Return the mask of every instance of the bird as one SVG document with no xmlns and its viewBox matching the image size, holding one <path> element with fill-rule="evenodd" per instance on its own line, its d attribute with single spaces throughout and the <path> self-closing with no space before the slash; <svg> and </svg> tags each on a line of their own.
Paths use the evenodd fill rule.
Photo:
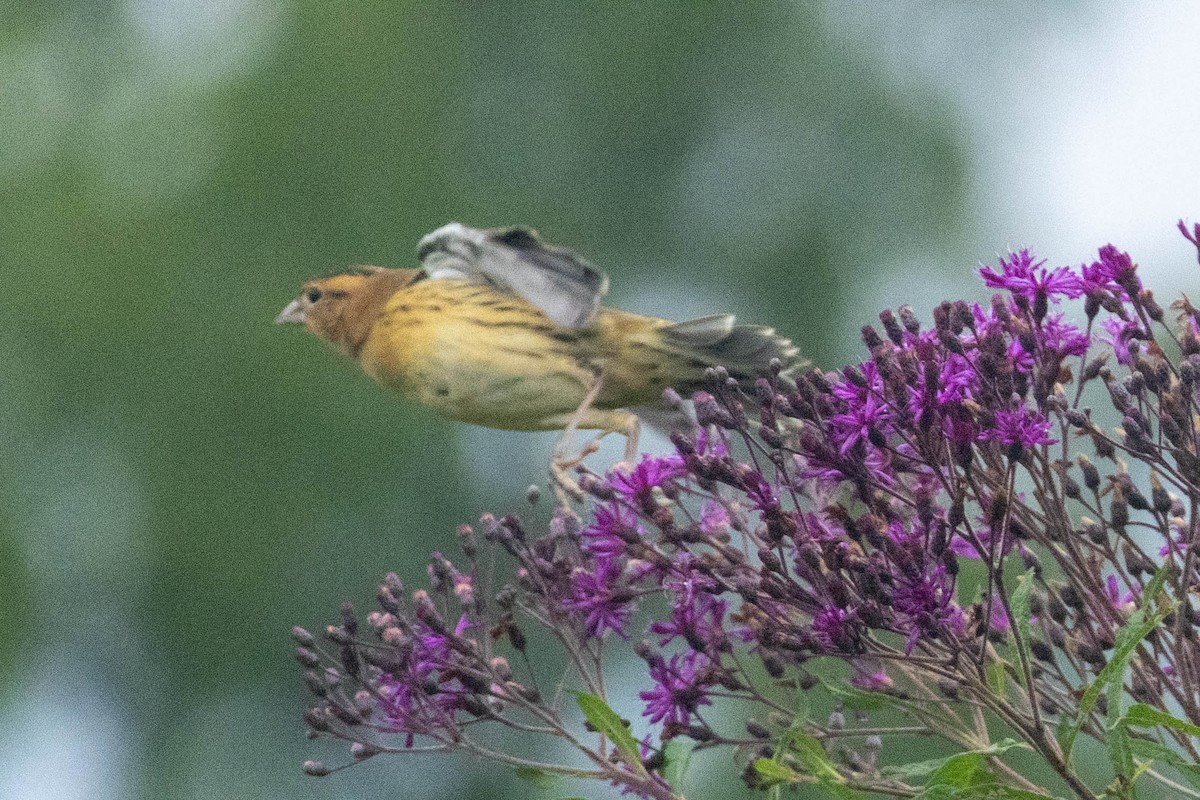
<svg viewBox="0 0 1200 800">
<path fill-rule="evenodd" d="M 631 464 L 636 454 L 639 409 L 660 406 L 669 387 L 686 396 L 704 386 L 709 369 L 723 366 L 733 378 L 747 385 L 773 366 L 787 376 L 806 365 L 792 342 L 766 326 L 736 325 L 733 314 L 720 314 L 676 322 L 602 306 L 609 278 L 571 250 L 544 242 L 534 229 L 519 227 L 479 229 L 452 222 L 421 238 L 417 248 L 418 268 L 355 267 L 346 272 L 308 281 L 275 319 L 280 324 L 299 324 L 355 361 L 376 382 L 451 419 L 508 431 L 566 431 L 556 451 L 556 463 L 565 464 L 570 437 L 578 429 L 626 435 L 625 461 Z"/>
</svg>

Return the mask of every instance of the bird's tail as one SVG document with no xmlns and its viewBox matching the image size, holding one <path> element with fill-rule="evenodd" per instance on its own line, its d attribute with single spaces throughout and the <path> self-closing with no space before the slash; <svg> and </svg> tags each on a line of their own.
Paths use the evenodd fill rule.
<svg viewBox="0 0 1200 800">
<path fill-rule="evenodd" d="M 692 359 L 712 367 L 723 366 L 739 383 L 750 384 L 757 378 L 767 374 L 773 359 L 779 359 L 783 367 L 783 374 L 789 376 L 808 365 L 794 344 L 788 339 L 777 334 L 773 328 L 763 326 L 735 325 L 734 316 L 726 314 L 710 316 L 672 324 L 662 329 L 660 333 L 665 344 Z M 703 388 L 703 380 L 698 376 L 694 383 L 676 387 L 681 393 Z"/>
</svg>

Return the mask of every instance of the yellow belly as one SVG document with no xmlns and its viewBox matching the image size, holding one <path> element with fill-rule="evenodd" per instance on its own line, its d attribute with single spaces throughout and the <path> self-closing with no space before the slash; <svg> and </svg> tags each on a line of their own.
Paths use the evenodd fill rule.
<svg viewBox="0 0 1200 800">
<path fill-rule="evenodd" d="M 563 427 L 565 421 L 583 402 L 588 385 L 603 359 L 593 345 L 566 340 L 577 332 L 562 332 L 527 302 L 470 282 L 439 279 L 423 281 L 394 294 L 364 345 L 359 361 L 366 372 L 384 385 L 456 420 L 511 430 L 549 430 Z M 592 332 L 577 333 L 585 342 L 596 338 Z M 585 427 L 608 427 L 601 419 L 590 426 L 585 419 Z"/>
</svg>

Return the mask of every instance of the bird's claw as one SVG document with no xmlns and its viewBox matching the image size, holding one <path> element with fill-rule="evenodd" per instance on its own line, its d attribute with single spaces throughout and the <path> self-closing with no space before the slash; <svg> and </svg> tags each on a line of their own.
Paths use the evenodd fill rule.
<svg viewBox="0 0 1200 800">
<path fill-rule="evenodd" d="M 579 452 L 572 456 L 561 450 L 555 453 L 551 461 L 550 470 L 551 483 L 561 505 L 568 505 L 571 500 L 577 503 L 581 502 L 586 498 L 586 494 L 571 474 L 571 470 L 580 465 L 589 456 L 597 452 L 600 448 L 598 438 L 586 443 Z"/>
<path fill-rule="evenodd" d="M 551 462 L 550 471 L 550 481 L 559 505 L 568 508 L 574 503 L 580 503 L 587 497 L 576 480 L 571 475 L 569 471 L 572 464 L 563 464 L 556 459 Z"/>
</svg>

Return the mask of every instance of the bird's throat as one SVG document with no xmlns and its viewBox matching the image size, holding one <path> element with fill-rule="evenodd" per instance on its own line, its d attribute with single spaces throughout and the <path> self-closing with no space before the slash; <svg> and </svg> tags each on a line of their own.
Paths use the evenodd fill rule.
<svg viewBox="0 0 1200 800">
<path fill-rule="evenodd" d="M 374 326 L 384 312 L 389 298 L 398 291 L 412 284 L 424 274 L 419 271 L 403 269 L 381 269 L 368 276 L 360 290 L 346 301 L 336 323 L 326 334 L 329 341 L 348 356 L 357 360 Z"/>
</svg>

